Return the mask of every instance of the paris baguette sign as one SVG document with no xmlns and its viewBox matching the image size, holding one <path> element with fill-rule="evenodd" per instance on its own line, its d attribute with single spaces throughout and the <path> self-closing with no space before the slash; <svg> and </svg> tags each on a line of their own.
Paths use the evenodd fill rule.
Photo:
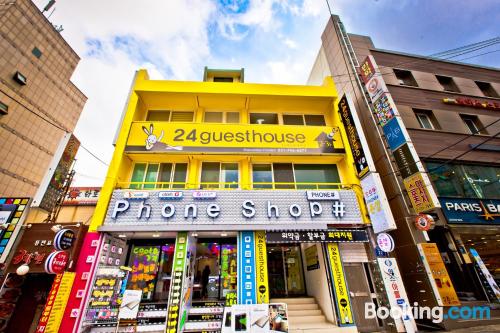
<svg viewBox="0 0 500 333">
<path fill-rule="evenodd" d="M 150 226 L 155 226 L 156 230 L 212 230 L 218 226 L 223 230 L 274 230 L 278 229 L 283 230 L 302 228 L 327 229 L 327 224 L 338 225 L 362 224 L 363 222 L 355 192 L 351 190 L 332 190 L 306 191 L 286 190 L 280 191 L 262 190 L 200 191 L 196 190 L 174 191 L 137 191 L 115 190 L 109 205 L 107 215 L 102 230 L 150 230 Z M 176 192 L 170 196 L 169 192 Z"/>
<path fill-rule="evenodd" d="M 155 122 L 136 122 L 132 124 L 125 151 L 139 153 L 177 152 L 202 153 L 212 152 L 225 153 L 232 153 L 299 154 L 343 154 L 345 151 L 338 128 L 323 126 L 293 126 L 242 124 L 208 124 Z"/>
</svg>

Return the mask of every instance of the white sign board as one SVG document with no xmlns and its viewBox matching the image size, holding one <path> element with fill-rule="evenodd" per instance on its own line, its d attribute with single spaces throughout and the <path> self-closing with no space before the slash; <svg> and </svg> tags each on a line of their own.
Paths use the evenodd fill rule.
<svg viewBox="0 0 500 333">
<path fill-rule="evenodd" d="M 378 173 L 370 173 L 361 180 L 361 185 L 372 225 L 375 233 L 384 232 L 397 229 L 397 227 L 388 202 L 380 177 Z"/>
<path fill-rule="evenodd" d="M 138 314 L 139 307 L 140 301 L 141 303 L 142 291 L 140 290 L 132 290 L 126 289 L 123 295 L 122 304 L 120 305 L 118 319 L 136 319 Z"/>
</svg>

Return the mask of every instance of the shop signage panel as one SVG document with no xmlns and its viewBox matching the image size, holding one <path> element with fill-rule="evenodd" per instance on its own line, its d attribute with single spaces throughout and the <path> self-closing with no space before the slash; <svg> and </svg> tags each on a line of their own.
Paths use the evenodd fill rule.
<svg viewBox="0 0 500 333">
<path fill-rule="evenodd" d="M 404 126 L 401 121 L 399 117 L 395 117 L 387 122 L 383 128 L 387 143 L 392 151 L 396 150 L 398 147 L 402 146 L 405 142 L 410 141 L 409 137 L 404 129 Z"/>
<path fill-rule="evenodd" d="M 362 79 L 365 84 L 375 75 L 377 74 L 378 68 L 376 70 L 376 64 L 375 66 L 374 62 L 372 55 L 368 56 L 367 57 L 361 65 L 360 68 L 360 72 Z"/>
<path fill-rule="evenodd" d="M 445 98 L 441 101 L 446 104 L 451 104 L 455 105 L 466 106 L 483 109 L 498 110 L 500 110 L 500 102 L 494 101 L 482 101 L 475 99 L 463 97 L 459 97 L 461 98 Z"/>
<path fill-rule="evenodd" d="M 50 317 L 46 325 L 44 333 L 58 332 L 63 318 L 64 311 L 66 307 L 68 301 L 75 277 L 75 273 L 71 272 L 65 272 L 62 276 L 57 292 L 57 295 L 54 301 L 50 315 Z"/>
<path fill-rule="evenodd" d="M 375 233 L 383 232 L 397 229 L 395 221 L 386 196 L 383 187 L 380 177 L 378 173 L 370 173 L 360 181 L 371 222 Z"/>
<path fill-rule="evenodd" d="M 36 332 L 46 332 L 48 323 L 51 316 L 52 311 L 54 303 L 58 293 L 61 283 L 63 274 L 57 274 L 55 277 L 50 290 L 47 296 L 47 300 L 37 326 Z"/>
<path fill-rule="evenodd" d="M 477 267 L 481 272 L 483 276 L 481 280 L 484 288 L 487 292 L 487 295 L 491 303 L 497 302 L 495 303 L 500 303 L 500 289 L 495 280 L 489 271 L 476 250 L 470 247 L 469 252 L 474 259 Z"/>
<path fill-rule="evenodd" d="M 426 212 L 437 207 L 433 202 L 433 200 L 429 193 L 427 186 L 431 186 L 426 184 L 423 178 L 421 173 L 417 173 L 403 180 L 404 184 L 413 207 L 416 213 Z"/>
<path fill-rule="evenodd" d="M 410 305 L 399 270 L 396 259 L 392 258 L 377 258 L 378 264 L 380 268 L 384 284 L 391 308 L 400 308 L 406 314 L 402 316 L 402 321 L 400 317 L 394 320 L 397 327 L 397 332 L 417 332 L 417 327 L 414 319 L 409 309 Z"/>
<path fill-rule="evenodd" d="M 390 94 L 384 94 L 373 103 L 374 108 L 373 110 L 377 118 L 378 124 L 383 127 L 393 118 L 399 114 L 397 110 Z"/>
<path fill-rule="evenodd" d="M 25 218 L 27 214 L 24 214 L 31 198 L 18 198 L 0 197 L 0 211 L 7 211 L 12 212 L 8 218 L 5 216 L 8 214 L 4 214 L 4 218 L 8 224 L 7 228 L 4 230 L 0 230 L 0 264 L 5 262 L 10 252 L 10 250 L 16 241 L 18 235 Z"/>
<path fill-rule="evenodd" d="M 185 230 L 200 230 L 201 226 L 205 225 L 212 230 L 218 226 L 222 230 L 253 230 L 283 230 L 304 228 L 309 229 L 326 229 L 326 224 L 362 224 L 363 222 L 355 192 L 351 190 L 338 190 L 338 200 L 322 201 L 308 200 L 306 191 L 285 190 L 281 191 L 263 190 L 232 190 L 210 191 L 217 194 L 215 198 L 208 200 L 199 200 L 193 197 L 191 190 L 185 190 L 182 198 L 174 201 L 161 200 L 158 195 L 158 191 L 149 191 L 148 200 L 131 200 L 123 199 L 122 190 L 115 190 L 112 196 L 105 221 L 103 226 L 130 226 L 136 228 L 140 226 L 156 226 L 163 225 L 172 227 L 172 230 L 181 230 L 176 228 L 181 227 Z"/>
<path fill-rule="evenodd" d="M 261 153 L 270 154 L 320 154 L 345 153 L 338 129 L 325 126 L 292 126 L 244 124 L 213 124 L 154 122 L 134 122 L 131 127 L 125 151 L 137 153 L 151 152 L 188 153 L 228 153 L 257 154 Z"/>
<path fill-rule="evenodd" d="M 440 253 L 435 243 L 421 243 L 416 245 L 419 251 L 429 278 L 430 283 L 433 289 L 437 302 L 439 306 L 458 306 L 461 304 L 456 293 L 450 277 L 449 276 L 447 270 Z"/>
<path fill-rule="evenodd" d="M 338 321 L 340 326 L 349 326 L 354 325 L 354 321 L 352 311 L 350 297 L 345 278 L 343 267 L 339 250 L 337 243 L 328 243 L 327 245 L 330 268 L 333 286 L 334 287 Z"/>
<path fill-rule="evenodd" d="M 369 94 L 371 101 L 375 101 L 380 98 L 383 94 L 385 94 L 389 92 L 384 80 L 382 76 L 380 75 L 374 75 L 365 85 Z"/>
<path fill-rule="evenodd" d="M 317 248 L 317 244 L 313 244 L 313 245 L 309 247 L 304 250 L 305 254 L 306 264 L 307 271 L 311 271 L 314 270 L 319 269 L 320 265 L 319 264 L 319 260 Z"/>
<path fill-rule="evenodd" d="M 342 122 L 345 128 L 346 133 L 353 156 L 357 172 L 360 178 L 370 170 L 374 170 L 369 152 L 365 152 L 363 147 L 368 147 L 366 140 L 363 135 L 361 126 L 354 107 L 350 99 L 344 93 L 338 104 L 338 108 Z"/>
<path fill-rule="evenodd" d="M 404 143 L 402 146 L 394 150 L 393 153 L 396 163 L 403 179 L 407 178 L 419 171 L 415 160 L 409 147 L 408 143 Z"/>
<path fill-rule="evenodd" d="M 331 230 L 301 231 L 270 231 L 266 232 L 266 243 L 299 243 L 320 242 L 324 243 L 337 242 L 368 242 L 368 237 L 365 230 L 341 230 L 329 229 Z"/>
<path fill-rule="evenodd" d="M 268 272 L 267 265 L 266 235 L 265 231 L 255 231 L 255 246 L 256 274 L 257 304 L 268 304 L 269 302 Z"/>
<path fill-rule="evenodd" d="M 76 235 L 74 231 L 70 229 L 61 229 L 61 230 L 57 232 L 55 237 L 54 238 L 54 245 L 55 249 L 60 251 L 65 250 L 67 250 L 71 248 L 76 238 Z"/>
<path fill-rule="evenodd" d="M 443 212 L 449 224 L 473 224 L 500 225 L 500 200 L 492 199 L 480 199 L 458 198 L 449 198 L 439 197 Z"/>
<path fill-rule="evenodd" d="M 67 206 L 81 206 L 96 205 L 101 188 L 99 187 L 70 187 L 68 193 L 67 193 L 62 205 Z"/>
<path fill-rule="evenodd" d="M 238 291 L 237 295 L 239 304 L 256 304 L 255 265 L 255 248 L 254 231 L 242 231 L 239 236 L 238 245 L 239 245 L 238 256 L 238 268 L 239 272 L 238 277 Z"/>
<path fill-rule="evenodd" d="M 34 197 L 31 206 L 40 208 L 50 212 L 53 210 L 59 197 L 63 194 L 64 187 L 67 176 L 71 169 L 76 155 L 80 146 L 79 140 L 72 133 L 66 133 L 61 140 L 57 149 L 52 159 L 51 163 L 47 172 L 42 180 L 37 192 Z"/>
</svg>

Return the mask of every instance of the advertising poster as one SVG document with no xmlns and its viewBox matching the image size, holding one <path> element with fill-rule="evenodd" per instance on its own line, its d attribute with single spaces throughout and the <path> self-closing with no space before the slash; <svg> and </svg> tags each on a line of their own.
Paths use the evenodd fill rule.
<svg viewBox="0 0 500 333">
<path fill-rule="evenodd" d="M 484 281 L 482 281 L 484 286 L 487 291 L 488 296 L 491 302 L 496 302 L 500 303 L 500 289 L 495 280 L 480 257 L 478 253 L 475 249 L 471 248 L 470 247 L 469 251 L 476 263 L 476 265 L 479 269 L 484 277 Z"/>
<path fill-rule="evenodd" d="M 270 303 L 269 306 L 269 332 L 288 332 L 289 328 L 287 308 L 287 304 L 283 303 Z"/>
<path fill-rule="evenodd" d="M 392 258 L 378 258 L 377 260 L 379 265 L 391 308 L 396 308 L 400 307 L 403 311 L 407 311 L 408 314 L 404 315 L 402 319 L 395 319 L 398 332 L 417 332 L 417 327 L 415 321 L 411 314 L 411 310 L 407 309 L 410 305 L 399 270 L 396 259 Z"/>
<path fill-rule="evenodd" d="M 317 245 L 315 244 L 305 249 L 305 254 L 307 270 L 308 271 L 319 269 L 319 261 L 317 249 Z"/>
<path fill-rule="evenodd" d="M 233 305 L 231 308 L 231 324 L 232 332 L 245 332 L 250 333 L 251 331 L 249 326 L 250 320 L 250 315 L 249 306 L 243 305 Z"/>
<path fill-rule="evenodd" d="M 145 300 L 152 300 L 156 278 L 157 278 L 158 264 L 160 253 L 160 246 L 136 246 L 134 245 L 131 251 L 129 264 L 132 269 L 129 277 L 127 289 L 142 290 L 142 298 Z"/>
<path fill-rule="evenodd" d="M 339 250 L 337 243 L 328 243 L 327 245 L 330 268 L 332 280 L 335 293 L 336 305 L 338 314 L 337 316 L 340 326 L 347 326 L 354 325 L 354 323 L 351 305 L 349 293 L 346 282 Z"/>
<path fill-rule="evenodd" d="M 392 119 L 397 115 L 397 110 L 394 106 L 395 104 L 392 100 L 391 94 L 384 94 L 373 103 L 375 115 L 376 115 L 378 124 L 381 126 L 384 126 Z"/>
<path fill-rule="evenodd" d="M 172 280 L 169 298 L 169 302 L 167 318 L 167 328 L 166 332 L 170 333 L 174 333 L 178 332 L 179 320 L 181 312 L 181 292 L 183 288 L 185 273 L 188 241 L 187 232 L 179 232 L 177 235 L 172 274 Z"/>
<path fill-rule="evenodd" d="M 416 213 L 419 213 L 431 210 L 436 207 L 435 206 L 430 195 L 421 173 L 416 173 L 403 181 L 409 197 L 413 207 Z"/>
<path fill-rule="evenodd" d="M 307 126 L 309 127 L 270 125 L 262 126 L 251 124 L 210 124 L 209 128 L 205 124 L 187 123 L 149 122 L 134 122 L 131 127 L 125 151 L 130 152 L 208 153 L 212 152 L 231 153 L 300 154 L 312 154 L 345 153 L 341 138 L 338 130 L 325 126 Z"/>
<path fill-rule="evenodd" d="M 416 244 L 431 282 L 437 301 L 439 306 L 456 306 L 461 305 L 453 285 L 439 251 L 435 243 L 422 243 Z"/>
<path fill-rule="evenodd" d="M 238 244 L 239 248 L 238 253 L 239 260 L 238 265 L 238 291 L 237 295 L 239 304 L 255 304 L 256 300 L 255 259 L 255 254 L 254 231 L 242 231 L 240 235 Z"/>
<path fill-rule="evenodd" d="M 255 231 L 255 249 L 256 271 L 257 300 L 257 303 L 261 304 L 265 304 L 269 303 L 269 294 L 268 279 L 267 262 L 266 239 L 266 231 Z"/>
<path fill-rule="evenodd" d="M 6 230 L 0 230 L 0 250 L 0 263 L 5 263 L 6 260 L 10 252 L 9 252 L 15 241 L 25 218 L 27 214 L 24 213 L 30 200 L 29 198 L 14 198 L 0 197 L 0 204 L 3 208 L 2 220 L 3 224 L 8 223 Z"/>
<path fill-rule="evenodd" d="M 260 333 L 269 332 L 269 304 L 256 304 L 249 306 L 250 318 L 250 329 L 252 333 Z"/>
<path fill-rule="evenodd" d="M 363 190 L 363 194 L 374 232 L 377 233 L 384 232 L 397 229 L 397 227 L 393 216 L 386 196 L 383 190 L 383 186 L 380 177 L 379 173 L 370 173 L 361 180 L 361 186 Z"/>
<path fill-rule="evenodd" d="M 118 319 L 136 319 L 138 314 L 139 309 L 139 305 L 141 301 L 142 295 L 142 290 L 132 290 L 128 289 L 123 293 L 122 302 L 119 309 Z"/>
</svg>

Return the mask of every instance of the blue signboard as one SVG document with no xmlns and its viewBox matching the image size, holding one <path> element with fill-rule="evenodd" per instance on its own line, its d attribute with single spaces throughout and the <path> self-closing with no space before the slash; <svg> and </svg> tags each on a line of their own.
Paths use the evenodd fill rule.
<svg viewBox="0 0 500 333">
<path fill-rule="evenodd" d="M 449 224 L 473 224 L 500 225 L 500 200 L 491 199 L 447 198 L 440 197 L 439 200 L 441 204 L 443 212 Z"/>
<path fill-rule="evenodd" d="M 240 234 L 240 238 L 238 244 L 239 248 L 238 249 L 238 291 L 237 296 L 238 300 L 238 304 L 256 304 L 256 292 L 255 294 L 256 287 L 255 260 L 254 231 L 242 231 Z"/>
<path fill-rule="evenodd" d="M 383 128 L 383 130 L 390 148 L 393 151 L 406 142 L 404 134 L 401 128 L 402 127 L 398 118 L 396 117 L 388 121 L 386 125 Z"/>
</svg>

